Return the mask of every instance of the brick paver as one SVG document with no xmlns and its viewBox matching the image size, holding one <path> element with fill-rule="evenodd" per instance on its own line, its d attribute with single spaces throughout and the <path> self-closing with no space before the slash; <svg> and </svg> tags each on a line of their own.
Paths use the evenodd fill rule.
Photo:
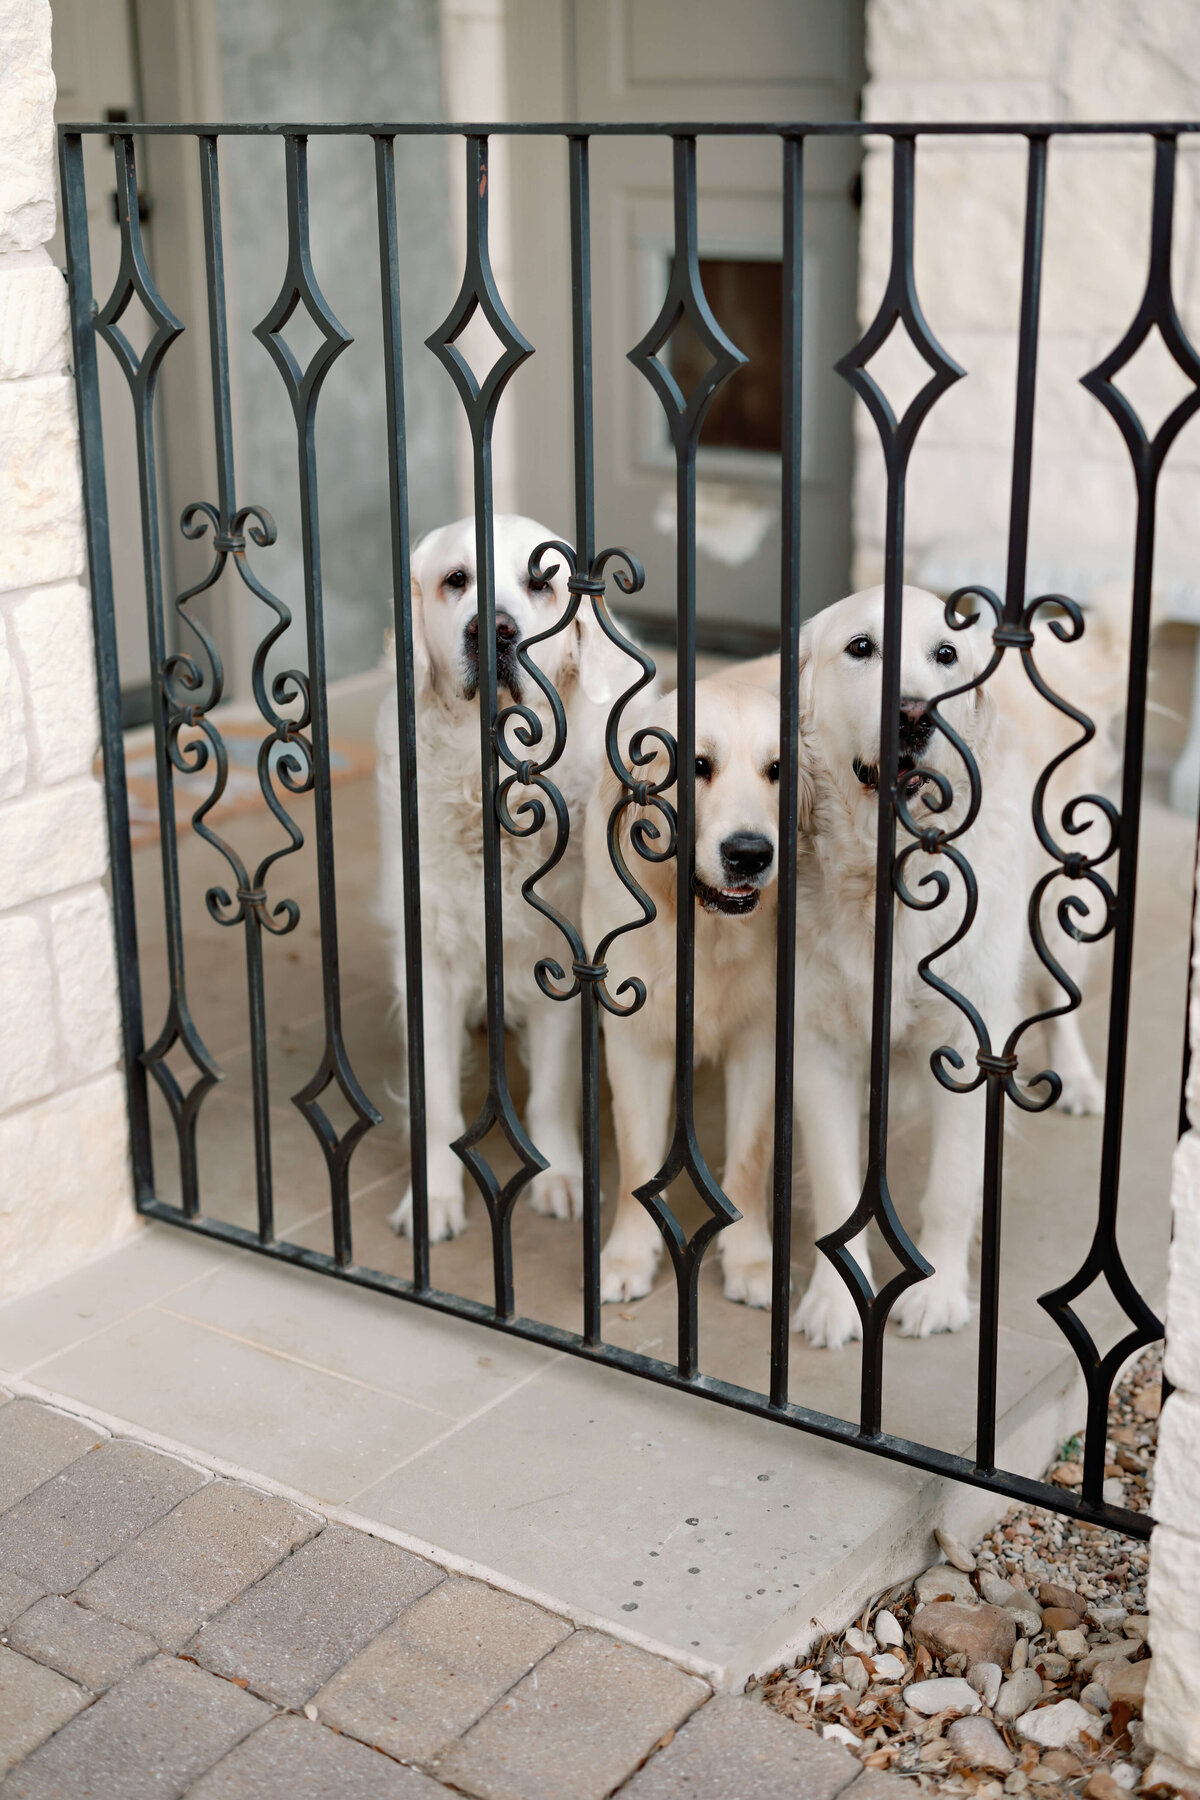
<svg viewBox="0 0 1200 1800">
<path fill-rule="evenodd" d="M 0 1630 L 4 1629 L 42 1596 L 44 1590 L 41 1585 L 14 1573 L 0 1569 Z"/>
<path fill-rule="evenodd" d="M 106 1435 L 91 1425 L 31 1401 L 14 1400 L 0 1407 L 0 1512 L 6 1510 L 103 1440 Z"/>
<path fill-rule="evenodd" d="M 315 1697 L 319 1719 L 407 1761 L 427 1764 L 474 1723 L 573 1629 L 568 1622 L 531 1604 L 472 1580 L 450 1579 L 417 1601 L 326 1685 Z"/>
<path fill-rule="evenodd" d="M 82 1708 L 92 1697 L 53 1671 L 45 1668 L 10 1649 L 0 1646 L 0 1775 L 11 1769 Z"/>
<path fill-rule="evenodd" d="M 51 1595 L 35 1604 L 14 1623 L 9 1632 L 9 1643 L 17 1650 L 45 1664 L 96 1694 L 105 1691 L 155 1654 L 157 1647 L 152 1639 L 87 1609 L 72 1600 Z"/>
<path fill-rule="evenodd" d="M 382 1540 L 339 1526 L 333 1526 L 299 1549 L 196 1635 L 188 1650 L 202 1666 L 226 1677 L 245 1679 L 253 1691 L 284 1706 L 301 1707 L 342 1664 L 395 1618 L 402 1608 L 446 1578 L 441 1568 Z"/>
<path fill-rule="evenodd" d="M 706 1684 L 662 1660 L 592 1631 L 578 1631 L 564 1641 L 438 1761 L 437 1773 L 451 1784 L 485 1800 L 601 1800 L 674 1728 L 710 1695 Z"/>
<path fill-rule="evenodd" d="M 860 1777 L 862 1767 L 843 1746 L 820 1739 L 815 1732 L 800 1729 L 753 1697 L 717 1696 L 692 1716 L 669 1745 L 658 1751 L 621 1791 L 621 1800 L 773 1800 L 785 1795 L 791 1800 L 833 1800 Z M 904 1800 L 907 1786 L 888 1776 L 897 1800 Z M 881 1792 L 872 1800 L 886 1800 Z"/>
<path fill-rule="evenodd" d="M 0 1775 L 5 1800 L 290 1800 L 433 1800 L 452 1791 L 486 1800 L 596 1800 L 625 1788 L 638 1800 L 721 1800 L 735 1789 L 695 1787 L 696 1768 L 739 1770 L 739 1800 L 755 1800 L 769 1789 L 743 1785 L 747 1772 L 782 1770 L 798 1800 L 831 1800 L 847 1782 L 830 1775 L 852 1760 L 751 1702 L 709 1701 L 708 1685 L 672 1665 L 477 1581 L 452 1576 L 422 1557 L 235 1481 L 220 1479 L 130 1440 L 108 1438 L 48 1407 L 0 1399 L 0 1466 L 9 1499 L 0 1514 Z M 885 1789 L 866 1791 L 859 1775 L 855 1800 L 891 1800 Z"/>
<path fill-rule="evenodd" d="M 174 1800 L 217 1760 L 271 1714 L 265 1703 L 185 1662 L 161 1656 L 147 1664 L 66 1725 L 8 1777 L 3 1800 L 57 1800 L 87 1795 L 106 1800 Z"/>
<path fill-rule="evenodd" d="M 79 1597 L 83 1604 L 152 1637 L 163 1649 L 178 1651 L 205 1621 L 219 1612 L 295 1547 L 321 1530 L 324 1520 L 290 1502 L 232 1481 L 215 1481 L 198 1490 L 109 1561 L 83 1585 Z"/>
<path fill-rule="evenodd" d="M 229 1754 L 189 1792 L 189 1800 L 446 1800 L 446 1789 L 414 1769 L 404 1768 L 375 1751 L 291 1714 L 271 1721 Z"/>
<path fill-rule="evenodd" d="M 88 1453 L 37 1488 L 0 1517 L 0 1567 L 41 1583 L 46 1591 L 63 1594 L 73 1591 L 98 1565 L 205 1482 L 203 1473 L 177 1460 L 130 1441 L 108 1441 Z"/>
</svg>

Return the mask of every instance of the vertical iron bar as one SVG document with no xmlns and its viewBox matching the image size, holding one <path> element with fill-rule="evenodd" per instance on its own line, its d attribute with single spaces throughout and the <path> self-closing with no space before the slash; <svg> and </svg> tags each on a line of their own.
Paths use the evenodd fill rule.
<svg viewBox="0 0 1200 1800">
<path fill-rule="evenodd" d="M 93 625 L 95 636 L 100 733 L 103 761 L 125 1078 L 129 1108 L 134 1196 L 138 1207 L 155 1197 L 146 1068 L 141 1060 L 144 1038 L 121 708 L 121 699 L 95 335 L 85 172 L 80 134 L 66 133 L 59 149 L 75 382 L 80 426 L 80 446 Z"/>
<path fill-rule="evenodd" d="M 296 404 L 301 535 L 304 579 L 319 915 L 326 1042 L 323 1060 L 312 1082 L 295 1098 L 311 1106 L 330 1081 L 353 1084 L 352 1102 L 361 1107 L 359 1125 L 339 1138 L 326 1118 L 321 1136 L 330 1176 L 334 1260 L 344 1266 L 353 1260 L 349 1194 L 349 1161 L 362 1129 L 379 1119 L 346 1067 L 341 1024 L 340 976 L 330 775 L 330 761 L 315 435 L 316 389 L 307 375 Z M 299 256 L 302 273 L 310 283 L 307 136 L 289 133 L 286 138 L 286 178 L 290 244 Z"/>
<path fill-rule="evenodd" d="M 1134 461 L 1137 483 L 1137 507 L 1119 844 L 1099 1192 L 1098 1238 L 1105 1256 L 1117 1256 L 1116 1236 L 1131 995 L 1144 748 L 1159 459 L 1150 444 Z M 1150 276 L 1170 292 L 1170 257 L 1175 181 L 1175 139 L 1155 139 L 1155 172 L 1152 207 Z M 1101 1383 L 1090 1383 L 1082 1494 L 1097 1505 L 1101 1501 L 1104 1476 L 1108 1391 Z"/>
<path fill-rule="evenodd" d="M 498 704 L 496 639 L 492 446 L 493 410 L 474 423 L 473 435 L 478 641 L 478 693 L 482 787 L 481 796 L 485 930 L 485 987 L 490 1091 L 500 1104 L 510 1107 L 505 1054 L 503 924 L 501 889 L 501 845 L 497 807 L 499 776 L 493 733 Z M 485 251 L 488 241 L 488 138 L 471 135 L 466 144 L 468 213 L 474 217 L 477 245 Z M 496 1310 L 507 1318 L 514 1310 L 510 1212 L 506 1209 L 492 1215 L 493 1265 Z"/>
<path fill-rule="evenodd" d="M 591 570 L 595 555 L 594 464 L 592 365 L 589 142 L 586 136 L 572 136 L 569 141 L 569 186 L 572 283 L 575 540 L 577 567 L 583 573 Z M 581 983 L 581 1018 L 584 1339 L 590 1346 L 601 1342 L 600 1258 L 601 1248 L 600 1138 L 600 1008 L 594 981 Z"/>
<path fill-rule="evenodd" d="M 387 412 L 389 479 L 403 854 L 407 1042 L 414 1286 L 420 1291 L 429 1287 L 428 1181 L 425 1100 L 424 1030 L 416 728 L 416 690 L 413 655 L 406 435 L 393 137 L 375 138 L 376 173 Z"/>
<path fill-rule="evenodd" d="M 779 887 L 777 927 L 770 1400 L 777 1408 L 787 1404 L 790 1348 L 790 1286 L 796 947 L 797 802 L 799 735 L 798 712 L 801 534 L 803 287 L 803 137 L 783 138 L 783 174 L 782 466 Z"/>
<path fill-rule="evenodd" d="M 675 1078 L 676 1129 L 694 1146 L 694 993 L 695 929 L 693 885 L 695 856 L 695 590 L 696 568 L 695 523 L 696 458 L 698 430 L 676 436 L 676 483 L 677 747 L 676 1065 Z M 673 138 L 675 244 L 687 246 L 689 257 L 695 259 L 697 234 L 696 140 L 693 136 Z M 679 1282 L 678 1361 L 680 1373 L 692 1379 L 698 1370 L 698 1260 L 693 1260 Z"/>
<path fill-rule="evenodd" d="M 897 775 L 902 591 L 904 583 L 903 551 L 907 461 L 894 437 L 884 448 L 887 462 L 879 777 L 874 919 L 872 1025 L 869 1090 L 867 1186 L 886 1192 L 889 1105 L 894 899 L 892 873 L 895 851 L 894 789 Z M 902 258 L 906 269 L 912 268 L 915 138 L 903 135 L 893 142 L 893 259 Z M 860 1428 L 865 1435 L 877 1435 L 881 1427 L 884 1317 L 864 1319 L 861 1373 Z"/>
<path fill-rule="evenodd" d="M 1018 362 L 1004 621 L 1014 627 L 1020 623 L 1025 607 L 1043 244 L 1047 142 L 1044 136 L 1031 136 L 1029 142 Z M 986 1071 L 986 1094 L 977 1393 L 976 1466 L 987 1473 L 994 1471 L 997 1406 L 1000 1266 L 1004 1165 L 1005 1075 L 997 1069 Z"/>
<path fill-rule="evenodd" d="M 217 136 L 207 133 L 198 139 L 203 220 L 218 504 L 222 536 L 229 539 L 237 506 L 229 371 L 228 342 Z M 258 906 L 243 903 L 244 946 L 246 962 L 258 1226 L 260 1241 L 268 1244 L 274 1237 L 273 1188 L 265 988 L 261 918 Z"/>
</svg>

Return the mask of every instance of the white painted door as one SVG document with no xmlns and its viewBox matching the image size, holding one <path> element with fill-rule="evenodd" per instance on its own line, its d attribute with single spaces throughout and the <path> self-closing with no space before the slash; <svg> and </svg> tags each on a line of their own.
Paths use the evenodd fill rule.
<svg viewBox="0 0 1200 1800">
<path fill-rule="evenodd" d="M 825 120 L 857 117 L 862 68 L 862 0 L 561 0 L 510 0 L 509 76 L 512 116 L 595 120 Z M 752 360 L 723 390 L 705 424 L 698 465 L 698 612 L 701 642 L 750 645 L 778 629 L 780 591 L 779 314 L 781 295 L 781 149 L 778 139 L 701 139 L 698 164 L 702 277 L 714 312 Z M 629 544 L 648 566 L 644 611 L 666 617 L 674 610 L 674 486 L 672 454 L 659 400 L 625 356 L 658 314 L 669 275 L 672 240 L 672 167 L 670 140 L 596 138 L 591 147 L 598 539 Z M 812 139 L 805 151 L 803 597 L 808 612 L 846 592 L 850 557 L 851 394 L 830 365 L 856 340 L 857 148 L 848 141 Z M 564 232 L 565 154 L 525 141 L 514 163 L 514 314 L 540 351 L 514 383 L 523 505 L 570 530 L 569 310 L 559 263 Z M 679 371 L 687 366 L 686 346 L 662 351 Z"/>
</svg>

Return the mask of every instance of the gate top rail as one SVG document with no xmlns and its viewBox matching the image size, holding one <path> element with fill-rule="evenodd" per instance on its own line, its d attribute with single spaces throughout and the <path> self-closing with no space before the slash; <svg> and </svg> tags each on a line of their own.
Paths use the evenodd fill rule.
<svg viewBox="0 0 1200 1800">
<path fill-rule="evenodd" d="M 882 137 L 945 136 L 1063 137 L 1195 135 L 1200 132 L 1200 120 L 1060 121 L 745 121 L 654 121 L 561 121 L 483 122 L 479 121 L 203 122 L 120 122 L 120 134 L 253 136 L 324 135 L 402 136 L 417 135 L 590 137 L 595 136 L 719 136 L 776 137 L 781 135 Z M 113 121 L 60 122 L 58 134 L 115 134 Z"/>
</svg>

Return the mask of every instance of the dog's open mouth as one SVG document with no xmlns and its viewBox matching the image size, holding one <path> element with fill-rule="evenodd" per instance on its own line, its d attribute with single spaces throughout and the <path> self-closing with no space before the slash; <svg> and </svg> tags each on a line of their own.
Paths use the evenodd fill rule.
<svg viewBox="0 0 1200 1800">
<path fill-rule="evenodd" d="M 903 751 L 898 758 L 898 785 L 906 798 L 913 798 L 925 784 L 925 778 L 916 771 L 915 759 Z M 854 774 L 863 787 L 871 791 L 877 791 L 879 782 L 878 764 L 868 764 L 856 757 L 852 764 Z"/>
<path fill-rule="evenodd" d="M 705 911 L 732 916 L 742 916 L 752 913 L 758 907 L 761 890 L 756 886 L 749 884 L 726 888 L 714 887 L 702 882 L 698 876 L 693 878 L 693 890 Z"/>
</svg>

